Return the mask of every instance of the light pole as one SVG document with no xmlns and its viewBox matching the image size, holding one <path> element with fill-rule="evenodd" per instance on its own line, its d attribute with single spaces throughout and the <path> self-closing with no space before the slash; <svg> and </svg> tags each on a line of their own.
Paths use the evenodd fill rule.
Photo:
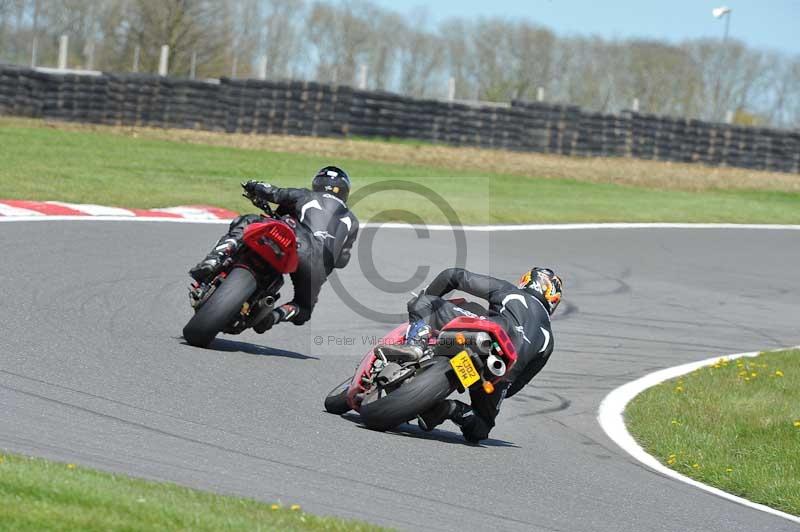
<svg viewBox="0 0 800 532">
<path fill-rule="evenodd" d="M 720 60 L 720 64 L 717 74 L 717 79 L 715 84 L 714 99 L 714 118 L 717 119 L 721 114 L 721 106 L 719 100 L 721 85 L 722 68 L 724 68 L 727 58 L 727 43 L 730 25 L 730 21 L 732 14 L 732 9 L 726 6 L 721 6 L 712 10 L 712 15 L 717 19 L 725 18 L 725 24 L 722 45 L 722 52 Z"/>
<path fill-rule="evenodd" d="M 727 42 L 729 31 L 732 9 L 726 6 L 722 6 L 712 10 L 712 15 L 717 19 L 725 18 L 725 25 L 723 39 L 723 45 Z"/>
</svg>

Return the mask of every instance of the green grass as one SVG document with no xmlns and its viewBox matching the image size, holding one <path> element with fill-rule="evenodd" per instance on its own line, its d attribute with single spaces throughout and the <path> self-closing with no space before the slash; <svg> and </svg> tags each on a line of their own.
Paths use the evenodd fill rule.
<svg viewBox="0 0 800 532">
<path fill-rule="evenodd" d="M 307 186 L 312 172 L 324 165 L 337 162 L 349 171 L 357 187 L 397 178 L 420 184 L 440 194 L 456 210 L 462 223 L 591 222 L 636 221 L 767 223 L 800 223 L 800 193 L 769 191 L 702 191 L 660 190 L 610 184 L 598 184 L 566 179 L 545 179 L 402 165 L 347 159 L 337 161 L 317 156 L 178 143 L 85 131 L 68 131 L 0 120 L 0 199 L 56 200 L 144 208 L 206 203 L 239 211 L 253 210 L 239 195 L 238 182 L 253 177 L 284 186 Z M 434 202 L 415 193 L 387 192 L 371 195 L 354 207 L 361 220 L 397 218 L 390 209 L 408 209 L 429 223 L 446 222 L 446 217 Z"/>
<path fill-rule="evenodd" d="M 39 459 L 0 454 L 0 529 L 19 531 L 58 530 L 106 531 L 113 530 L 137 531 L 170 530 L 214 531 L 223 530 L 296 530 L 371 531 L 380 529 L 367 524 L 339 519 L 313 516 L 296 507 L 265 504 L 253 500 L 215 495 L 165 483 L 148 482 Z"/>
<path fill-rule="evenodd" d="M 763 353 L 755 358 L 744 358 L 728 362 L 721 361 L 674 380 L 668 381 L 647 390 L 635 398 L 626 409 L 625 415 L 629 430 L 643 447 L 668 467 L 699 481 L 791 514 L 800 515 L 800 350 Z"/>
</svg>

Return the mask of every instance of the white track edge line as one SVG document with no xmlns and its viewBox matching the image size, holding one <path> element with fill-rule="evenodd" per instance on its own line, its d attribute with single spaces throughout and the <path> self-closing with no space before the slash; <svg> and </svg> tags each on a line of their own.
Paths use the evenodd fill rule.
<svg viewBox="0 0 800 532">
<path fill-rule="evenodd" d="M 569 230 L 618 229 L 763 229 L 786 230 L 800 230 L 800 225 L 764 224 L 703 223 L 664 223 L 660 222 L 646 223 L 584 223 L 550 224 L 491 225 L 471 225 L 457 226 L 433 224 L 429 225 L 417 225 L 392 222 L 384 223 L 373 222 L 361 224 L 361 227 L 372 228 L 405 229 L 439 231 L 491 232 L 520 231 Z"/>
<path fill-rule="evenodd" d="M 59 221 L 85 221 L 98 222 L 109 221 L 116 222 L 120 221 L 129 222 L 157 222 L 180 223 L 205 224 L 230 224 L 231 219 L 202 219 L 180 218 L 158 217 L 134 216 L 102 216 L 80 215 L 61 215 L 49 216 L 45 215 L 43 216 L 0 216 L 0 223 L 5 222 L 24 222 L 31 221 L 36 222 Z"/>
<path fill-rule="evenodd" d="M 591 223 L 557 224 L 499 225 L 460 226 L 440 225 L 415 225 L 390 222 L 390 223 L 369 222 L 361 224 L 360 228 L 375 229 L 402 229 L 420 231 L 450 231 L 483 232 L 526 231 L 629 229 L 729 229 L 762 230 L 800 230 L 800 225 L 711 223 Z M 0 216 L 0 222 L 30 221 L 119 221 L 212 224 L 229 224 L 231 219 L 204 219 L 133 216 L 100 216 L 62 215 L 50 216 Z"/>
<path fill-rule="evenodd" d="M 800 345 L 766 351 L 741 353 L 720 356 L 681 365 L 653 372 L 617 388 L 608 394 L 601 403 L 598 412 L 597 420 L 604 431 L 619 447 L 643 464 L 659 473 L 736 503 L 795 522 L 800 524 L 800 517 L 789 514 L 762 504 L 756 503 L 687 477 L 665 466 L 641 447 L 627 430 L 624 419 L 624 411 L 629 402 L 641 393 L 651 387 L 673 378 L 684 375 L 702 367 L 710 365 L 721 359 L 732 360 L 745 357 L 754 357 L 763 352 L 772 352 L 793 349 L 800 349 Z"/>
</svg>

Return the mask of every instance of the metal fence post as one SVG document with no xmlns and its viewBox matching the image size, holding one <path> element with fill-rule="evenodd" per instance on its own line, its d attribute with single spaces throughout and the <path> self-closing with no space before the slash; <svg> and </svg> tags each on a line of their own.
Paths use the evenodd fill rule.
<svg viewBox="0 0 800 532">
<path fill-rule="evenodd" d="M 190 71 L 190 79 L 194 80 L 195 78 L 196 80 L 196 69 L 197 55 L 196 51 L 193 50 L 191 58 Z"/>
<path fill-rule="evenodd" d="M 366 90 L 367 86 L 367 76 L 368 68 L 366 64 L 360 65 L 359 73 L 358 88 L 362 90 Z"/>
<path fill-rule="evenodd" d="M 267 76 L 268 58 L 266 54 L 260 58 L 259 62 L 258 75 L 258 79 L 262 80 L 266 80 Z"/>
<path fill-rule="evenodd" d="M 166 76 L 168 73 L 169 49 L 170 49 L 168 45 L 163 45 L 161 48 L 160 58 L 159 65 L 159 72 L 158 70 L 160 76 Z"/>
<path fill-rule="evenodd" d="M 140 53 L 141 51 L 140 46 L 136 45 L 134 49 L 132 72 L 137 73 L 138 73 L 139 69 Z"/>
<path fill-rule="evenodd" d="M 62 35 L 59 40 L 58 70 L 65 70 L 67 67 L 67 61 L 68 47 L 69 37 L 66 35 Z"/>
<path fill-rule="evenodd" d="M 730 124 L 734 122 L 735 113 L 731 110 L 727 110 L 726 112 L 725 119 L 725 123 Z"/>
<path fill-rule="evenodd" d="M 33 38 L 32 44 L 31 59 L 31 68 L 36 68 L 37 64 L 38 44 L 38 39 L 35 35 Z"/>
</svg>

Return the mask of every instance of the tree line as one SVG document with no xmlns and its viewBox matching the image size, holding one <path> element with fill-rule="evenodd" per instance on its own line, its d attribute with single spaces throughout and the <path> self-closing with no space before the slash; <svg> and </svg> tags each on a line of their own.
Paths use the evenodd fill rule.
<svg viewBox="0 0 800 532">
<path fill-rule="evenodd" d="M 800 56 L 754 49 L 737 40 L 701 39 L 674 44 L 652 40 L 562 36 L 532 22 L 499 18 L 452 18 L 434 26 L 422 11 L 405 16 L 365 0 L 320 1 L 316 0 L 0 0 L 0 61 L 26 65 L 35 57 L 37 65 L 55 66 L 60 35 L 70 36 L 69 66 L 119 72 L 132 71 L 157 72 L 161 45 L 170 45 L 170 74 L 179 76 L 216 77 L 254 77 L 265 65 L 268 79 L 303 79 L 357 85 L 365 66 L 367 88 L 394 91 L 417 97 L 444 98 L 453 88 L 455 99 L 503 102 L 518 99 L 566 103 L 602 112 L 616 112 L 633 107 L 635 99 L 642 112 L 723 121 L 731 112 L 736 123 L 800 128 Z"/>
</svg>

